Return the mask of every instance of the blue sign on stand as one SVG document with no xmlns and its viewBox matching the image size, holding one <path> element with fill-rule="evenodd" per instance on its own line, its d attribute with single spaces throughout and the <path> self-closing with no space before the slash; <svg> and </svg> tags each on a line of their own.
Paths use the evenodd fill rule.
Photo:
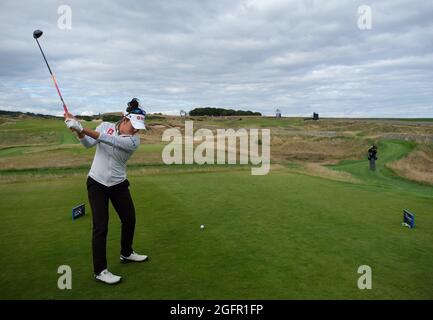
<svg viewBox="0 0 433 320">
<path fill-rule="evenodd" d="M 414 228 L 415 227 L 414 218 L 414 214 L 405 209 L 403 211 L 403 225 L 404 225 L 410 228 Z"/>
<path fill-rule="evenodd" d="M 82 204 L 78 206 L 77 206 L 72 209 L 72 219 L 74 220 L 85 215 L 85 206 L 86 205 Z"/>
</svg>

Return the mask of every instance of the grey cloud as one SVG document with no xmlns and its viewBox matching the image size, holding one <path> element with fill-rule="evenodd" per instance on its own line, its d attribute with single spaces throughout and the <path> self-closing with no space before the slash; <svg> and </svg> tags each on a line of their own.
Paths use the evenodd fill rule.
<svg viewBox="0 0 433 320">
<path fill-rule="evenodd" d="M 96 4 L 81 0 L 69 2 L 72 9 L 72 30 L 57 29 L 57 1 L 30 2 L 7 2 L 0 4 L 0 108 L 32 110 L 58 114 L 60 105 L 37 47 L 31 36 L 32 29 L 41 28 L 45 33 L 41 42 L 67 101 L 74 113 L 123 110 L 126 101 L 133 96 L 141 97 L 150 112 L 176 112 L 202 105 L 252 109 L 270 115 L 278 106 L 285 115 L 307 115 L 316 110 L 325 116 L 382 116 L 433 117 L 433 92 L 431 85 L 433 78 L 433 39 L 433 2 L 420 0 L 408 2 L 401 0 L 369 1 L 373 11 L 373 30 L 362 31 L 357 28 L 357 9 L 364 1 L 313 0 L 301 1 L 106 1 Z"/>
</svg>

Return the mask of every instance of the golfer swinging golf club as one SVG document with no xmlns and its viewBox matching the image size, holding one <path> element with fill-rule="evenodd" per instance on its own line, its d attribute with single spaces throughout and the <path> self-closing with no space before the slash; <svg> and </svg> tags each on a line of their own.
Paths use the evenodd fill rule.
<svg viewBox="0 0 433 320">
<path fill-rule="evenodd" d="M 121 244 L 120 261 L 125 262 L 143 262 L 149 258 L 145 255 L 141 255 L 134 252 L 132 247 L 135 225 L 135 208 L 129 190 L 129 184 L 126 174 L 126 162 L 138 147 L 140 140 L 137 134 L 140 129 L 145 129 L 145 111 L 140 107 L 139 100 L 135 98 L 128 103 L 125 116 L 116 123 L 103 122 L 94 130 L 83 128 L 80 122 L 69 113 L 65 113 L 65 122 L 69 129 L 76 132 L 83 146 L 89 148 L 96 145 L 96 153 L 88 176 L 87 183 L 88 196 L 92 211 L 93 219 L 93 235 L 92 242 L 94 274 L 96 279 L 107 284 L 114 284 L 120 281 L 121 277 L 113 274 L 107 270 L 106 244 L 109 216 L 108 211 L 110 199 L 121 220 Z"/>
</svg>

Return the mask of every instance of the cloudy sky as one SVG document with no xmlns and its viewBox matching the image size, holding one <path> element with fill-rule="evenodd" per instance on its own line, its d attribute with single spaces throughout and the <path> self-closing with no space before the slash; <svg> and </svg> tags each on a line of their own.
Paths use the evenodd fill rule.
<svg viewBox="0 0 433 320">
<path fill-rule="evenodd" d="M 147 112 L 174 114 L 200 106 L 208 106 L 255 110 L 271 116 L 278 107 L 285 116 L 305 116 L 318 111 L 322 116 L 355 117 L 433 117 L 433 0 L 382 0 L 378 1 L 338 0 L 272 0 L 120 1 L 12 1 L 0 0 L 0 109 L 56 114 L 61 114 L 62 107 L 32 33 L 34 29 L 44 30 L 40 43 L 55 74 L 66 102 L 73 114 L 84 114 L 123 110 L 130 98 L 139 96 Z M 359 19 L 358 7 L 366 4 L 371 8 L 372 28 L 364 31 L 358 24 L 366 25 L 367 19 Z M 71 29 L 63 29 L 65 21 L 57 9 L 64 4 L 71 6 Z"/>
</svg>

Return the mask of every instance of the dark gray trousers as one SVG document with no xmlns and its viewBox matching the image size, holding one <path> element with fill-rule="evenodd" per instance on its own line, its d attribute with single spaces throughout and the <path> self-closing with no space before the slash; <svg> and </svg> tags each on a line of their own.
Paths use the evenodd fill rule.
<svg viewBox="0 0 433 320">
<path fill-rule="evenodd" d="M 92 246 L 94 271 L 96 275 L 107 268 L 106 247 L 106 242 L 108 231 L 109 211 L 108 213 L 110 199 L 121 221 L 121 254 L 128 257 L 133 251 L 132 246 L 135 228 L 135 208 L 129 190 L 129 181 L 126 180 L 119 184 L 109 187 L 103 185 L 88 176 L 87 184 L 88 196 L 92 211 L 93 229 Z"/>
</svg>

